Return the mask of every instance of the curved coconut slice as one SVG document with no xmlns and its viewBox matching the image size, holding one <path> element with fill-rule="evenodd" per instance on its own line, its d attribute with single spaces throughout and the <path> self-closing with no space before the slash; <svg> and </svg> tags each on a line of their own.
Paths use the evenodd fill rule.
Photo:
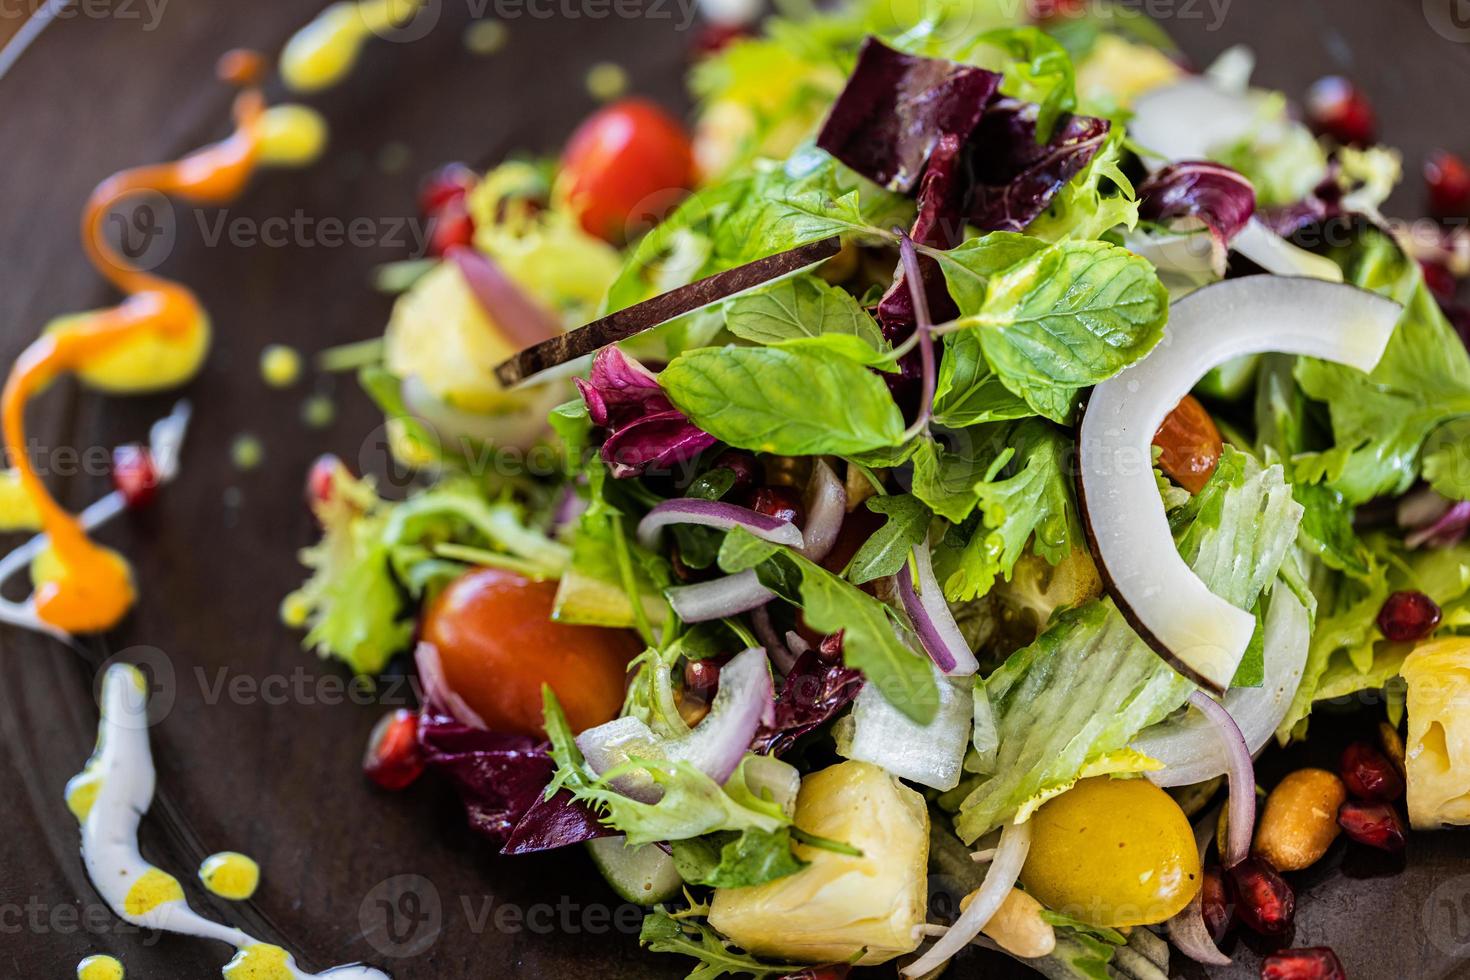
<svg viewBox="0 0 1470 980">
<path fill-rule="evenodd" d="M 1323 358 L 1370 372 L 1380 359 L 1402 309 L 1397 303 L 1355 287 L 1307 278 L 1256 276 L 1222 282 L 1203 288 L 1175 304 L 1162 342 L 1147 358 L 1093 389 L 1079 432 L 1079 501 L 1094 555 L 1109 592 L 1142 639 L 1183 674 L 1214 692 L 1225 691 L 1254 632 L 1255 617 L 1212 593 L 1177 553 L 1153 472 L 1151 443 L 1164 418 L 1210 369 L 1241 356 L 1272 351 Z"/>
</svg>

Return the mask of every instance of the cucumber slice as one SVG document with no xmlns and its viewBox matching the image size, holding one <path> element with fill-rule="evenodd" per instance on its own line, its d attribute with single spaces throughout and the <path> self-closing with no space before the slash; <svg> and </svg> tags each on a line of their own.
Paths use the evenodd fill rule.
<svg viewBox="0 0 1470 980">
<path fill-rule="evenodd" d="M 621 898 L 639 905 L 648 906 L 672 900 L 679 895 L 683 884 L 671 857 L 655 844 L 628 848 L 622 835 L 587 841 L 587 848 L 599 870 L 612 888 Z"/>
</svg>

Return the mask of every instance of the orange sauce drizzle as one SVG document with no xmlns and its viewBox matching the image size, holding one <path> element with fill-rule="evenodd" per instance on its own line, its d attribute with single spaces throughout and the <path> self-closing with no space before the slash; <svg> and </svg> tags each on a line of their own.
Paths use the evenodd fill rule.
<svg viewBox="0 0 1470 980">
<path fill-rule="evenodd" d="M 187 344 L 209 329 L 207 315 L 193 293 L 183 285 L 149 274 L 119 255 L 102 233 L 106 217 L 118 203 L 130 195 L 149 190 L 200 204 L 222 204 L 238 196 L 257 167 L 265 102 L 258 87 L 263 61 L 253 52 L 235 51 L 220 59 L 218 75 L 242 89 L 233 106 L 235 130 L 226 138 L 172 162 L 124 170 L 102 181 L 90 195 L 82 220 L 82 240 L 91 264 L 127 296 L 119 305 L 75 319 L 62 328 L 47 332 L 26 348 L 12 368 L 0 397 L 0 424 L 24 493 L 34 502 L 50 544 L 49 572 L 35 589 L 35 612 L 42 621 L 71 633 L 97 632 L 114 626 L 130 608 L 136 596 L 131 571 L 124 558 L 92 541 L 77 517 L 61 506 L 46 488 L 26 452 L 24 411 L 29 400 L 59 375 L 81 371 L 127 343 L 151 335 L 167 343 Z"/>
</svg>

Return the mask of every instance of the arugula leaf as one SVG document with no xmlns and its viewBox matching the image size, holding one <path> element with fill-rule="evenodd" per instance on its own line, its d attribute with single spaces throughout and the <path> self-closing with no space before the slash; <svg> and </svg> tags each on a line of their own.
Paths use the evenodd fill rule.
<svg viewBox="0 0 1470 980">
<path fill-rule="evenodd" d="M 810 274 L 784 280 L 758 291 L 732 299 L 725 306 L 726 326 L 737 337 L 764 345 L 796 346 L 817 353 L 827 350 L 867 365 L 891 364 L 891 346 L 874 320 L 851 294 Z"/>
<path fill-rule="evenodd" d="M 1423 462 L 1423 474 L 1433 490 L 1445 497 L 1456 500 L 1470 500 L 1470 454 L 1470 416 L 1446 423 L 1433 433 L 1426 444 Z"/>
<path fill-rule="evenodd" d="M 686 883 L 717 888 L 736 888 L 757 885 L 795 873 L 808 864 L 793 854 L 791 828 L 785 827 L 775 831 L 748 829 L 739 833 L 723 832 L 671 843 L 675 867 Z"/>
<path fill-rule="evenodd" d="M 978 42 L 1001 48 L 1014 59 L 1005 65 L 1001 92 L 1014 98 L 1038 104 L 1037 133 L 1038 142 L 1046 142 L 1050 137 L 1060 116 L 1076 108 L 1075 73 L 1071 57 L 1059 43 L 1035 27 L 1017 27 L 992 31 L 980 36 Z"/>
<path fill-rule="evenodd" d="M 870 497 L 866 503 L 868 511 L 887 516 L 885 524 L 866 540 L 853 557 L 844 573 L 848 580 L 859 585 L 896 574 L 907 562 L 912 549 L 926 540 L 932 515 L 928 508 L 912 494 Z"/>
<path fill-rule="evenodd" d="M 1036 412 L 1064 425 L 1070 423 L 1079 391 L 1112 376 L 1147 354 L 1160 341 L 1168 310 L 1168 294 L 1149 261 L 1108 243 L 1063 241 L 1036 253 L 990 279 L 979 308 L 960 303 L 959 327 L 977 330 L 983 353 L 1007 389 L 1023 398 Z"/>
<path fill-rule="evenodd" d="M 979 500 L 977 485 L 987 480 L 1007 462 L 1012 454 L 1009 450 L 979 446 L 972 442 L 955 440 L 953 446 L 947 448 L 932 438 L 922 438 L 913 456 L 913 492 L 916 497 L 939 515 L 954 523 L 963 522 L 975 508 Z"/>
<path fill-rule="evenodd" d="M 973 491 L 982 518 L 976 525 L 952 530 L 935 556 L 936 572 L 950 601 L 966 601 L 988 593 L 999 577 L 1009 578 L 1029 541 L 1033 550 L 1054 566 L 1082 544 L 1083 536 L 1073 490 L 1072 441 L 1066 434 L 1040 419 L 1027 419 L 1008 430 L 1009 453 L 998 461 L 1004 466 L 987 474 Z"/>
<path fill-rule="evenodd" d="M 704 431 L 735 447 L 792 456 L 859 453 L 899 443 L 904 429 L 903 419 L 882 380 L 854 361 L 779 347 L 727 348 L 699 348 L 678 356 L 658 378 L 670 400 Z"/>
<path fill-rule="evenodd" d="M 733 943 L 723 939 L 712 927 L 688 914 L 671 915 L 661 906 L 657 906 L 644 920 L 639 939 L 640 944 L 657 953 L 675 953 L 693 957 L 699 964 L 687 975 L 686 980 L 715 980 L 727 976 L 744 976 L 759 980 L 798 975 L 809 967 L 801 964 L 766 964 L 736 950 Z"/>
</svg>

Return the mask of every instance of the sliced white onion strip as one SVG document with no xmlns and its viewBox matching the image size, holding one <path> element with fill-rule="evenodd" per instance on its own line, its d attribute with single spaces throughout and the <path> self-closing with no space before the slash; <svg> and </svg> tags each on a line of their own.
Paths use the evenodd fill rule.
<svg viewBox="0 0 1470 980">
<path fill-rule="evenodd" d="M 1250 260 L 1269 273 L 1282 276 L 1301 276 L 1333 282 L 1343 282 L 1342 268 L 1331 260 L 1298 247 L 1274 232 L 1254 215 L 1231 243 L 1232 249 Z"/>
<path fill-rule="evenodd" d="M 1306 609 L 1290 590 L 1279 585 L 1271 598 L 1264 626 L 1264 678 L 1260 687 L 1229 689 L 1222 703 L 1241 731 L 1252 755 L 1258 754 L 1269 741 L 1289 709 L 1301 680 L 1310 644 L 1310 621 Z M 1169 719 L 1145 730 L 1131 743 L 1132 748 L 1164 765 L 1162 769 L 1146 773 L 1148 780 L 1163 788 L 1195 784 L 1226 774 L 1230 761 L 1213 724 L 1199 711 L 1189 710 L 1181 716 Z"/>
<path fill-rule="evenodd" d="M 939 968 L 976 938 L 991 919 L 1014 887 L 1027 857 L 1031 841 L 1031 828 L 1029 822 L 1020 824 L 1010 823 L 1003 828 L 994 861 L 989 866 L 982 886 L 972 897 L 968 907 L 944 935 L 925 953 L 900 971 L 905 977 L 919 977 Z"/>
<path fill-rule="evenodd" d="M 775 598 L 775 593 L 761 585 L 756 572 L 752 569 L 710 581 L 666 589 L 665 596 L 680 619 L 686 623 L 699 623 L 741 614 L 763 606 Z"/>
<path fill-rule="evenodd" d="M 804 544 L 801 549 L 802 555 L 814 563 L 820 563 L 831 551 L 841 530 L 847 507 L 847 494 L 844 485 L 825 461 L 817 459 L 806 493 L 806 523 L 803 532 Z"/>
<path fill-rule="evenodd" d="M 1218 950 L 1205 925 L 1202 912 L 1203 892 L 1202 887 L 1195 894 L 1187 906 L 1167 922 L 1167 931 L 1173 944 L 1188 957 L 1205 965 L 1222 966 L 1230 965 L 1231 960 Z M 1217 821 L 1212 817 L 1216 811 L 1211 811 L 1211 818 L 1201 820 L 1194 828 L 1196 843 L 1201 865 Z"/>
<path fill-rule="evenodd" d="M 1079 498 L 1093 552 L 1110 593 L 1141 637 L 1185 675 L 1215 692 L 1225 691 L 1255 629 L 1255 617 L 1212 593 L 1177 553 L 1153 472 L 1151 442 L 1166 416 L 1210 369 L 1241 356 L 1272 351 L 1318 357 L 1370 371 L 1379 360 L 1402 310 L 1395 302 L 1355 287 L 1301 278 L 1254 276 L 1212 284 L 1175 303 L 1162 342 L 1147 358 L 1094 388 L 1079 433 Z"/>
<path fill-rule="evenodd" d="M 1245 741 L 1230 715 L 1219 703 L 1203 692 L 1195 691 L 1190 694 L 1190 703 L 1202 712 L 1209 721 L 1216 726 L 1217 734 L 1230 761 L 1228 773 L 1229 797 L 1226 840 L 1222 844 L 1221 862 L 1227 869 L 1235 867 L 1248 856 L 1255 823 L 1255 784 L 1253 762 Z"/>
<path fill-rule="evenodd" d="M 898 592 L 924 650 L 944 675 L 961 677 L 973 675 L 978 669 L 978 661 L 955 621 L 933 571 L 931 555 L 927 543 L 915 548 L 913 561 L 895 576 Z M 911 568 L 918 570 L 918 591 L 911 577 Z"/>
<path fill-rule="evenodd" d="M 765 650 L 751 647 L 730 660 L 720 671 L 718 692 L 705 719 L 685 736 L 660 741 L 638 718 L 621 718 L 578 734 L 576 743 L 591 767 L 599 775 L 627 761 L 629 757 L 651 757 L 687 762 L 723 785 L 739 765 L 760 725 L 773 721 L 774 691 Z M 650 781 L 628 779 L 617 782 L 619 792 L 646 801 L 659 799 L 660 792 Z"/>
<path fill-rule="evenodd" d="M 484 730 L 488 727 L 483 720 L 449 685 L 443 671 L 442 662 L 437 648 L 430 643 L 420 642 L 415 649 L 414 658 L 426 700 L 445 711 L 458 722 L 469 727 Z"/>
<path fill-rule="evenodd" d="M 805 546 L 802 532 L 792 522 L 769 516 L 748 508 L 719 501 L 685 498 L 664 501 L 656 506 L 638 523 L 637 537 L 640 544 L 651 549 L 657 545 L 659 534 L 665 526 L 676 524 L 687 524 L 704 526 L 726 531 L 741 527 L 763 540 L 800 550 Z"/>
</svg>

